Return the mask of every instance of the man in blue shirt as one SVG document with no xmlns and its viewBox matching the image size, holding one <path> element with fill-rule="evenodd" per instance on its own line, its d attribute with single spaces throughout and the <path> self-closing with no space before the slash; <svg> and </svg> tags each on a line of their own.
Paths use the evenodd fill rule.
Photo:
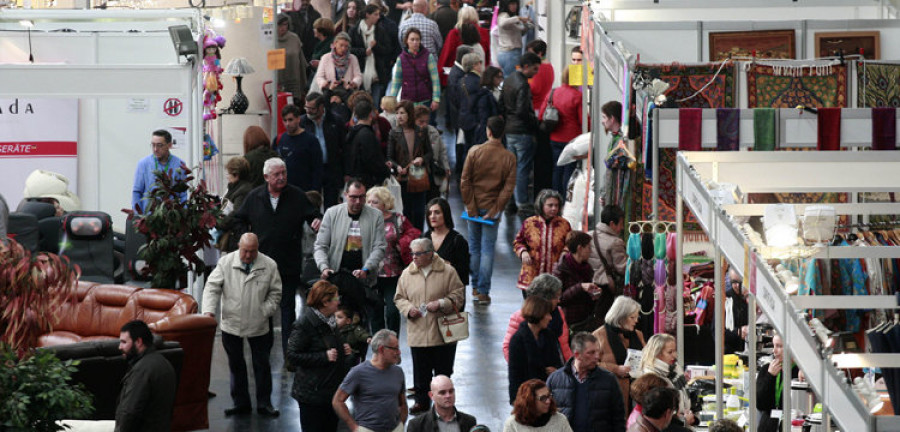
<svg viewBox="0 0 900 432">
<path fill-rule="evenodd" d="M 285 161 L 288 174 L 288 183 L 299 188 L 304 191 L 322 191 L 324 171 L 322 150 L 315 135 L 307 131 L 300 126 L 301 115 L 300 110 L 296 105 L 291 104 L 285 106 L 282 110 L 282 116 L 286 131 L 276 139 L 274 147 L 279 156 Z"/>
<path fill-rule="evenodd" d="M 142 159 L 138 163 L 135 174 L 133 188 L 131 205 L 137 212 L 141 213 L 146 210 L 149 204 L 147 194 L 157 188 L 155 172 L 160 170 L 169 172 L 173 179 L 183 178 L 185 174 L 182 168 L 184 162 L 179 158 L 171 154 L 172 140 L 171 134 L 165 130 L 155 130 L 151 136 L 152 154 Z M 183 203 L 187 198 L 187 193 L 183 192 L 178 195 Z"/>
</svg>

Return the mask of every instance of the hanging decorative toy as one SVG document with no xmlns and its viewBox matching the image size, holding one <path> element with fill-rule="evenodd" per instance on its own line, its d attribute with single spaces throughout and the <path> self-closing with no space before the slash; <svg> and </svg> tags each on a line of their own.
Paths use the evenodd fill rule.
<svg viewBox="0 0 900 432">
<path fill-rule="evenodd" d="M 216 119 L 216 105 L 221 99 L 220 90 L 223 88 L 219 77 L 223 71 L 220 65 L 220 60 L 221 56 L 220 51 L 225 45 L 225 38 L 214 33 L 211 29 L 207 29 L 204 34 L 203 40 L 204 54 L 202 70 L 203 72 L 203 84 L 204 88 L 203 97 L 203 119 L 206 120 Z"/>
</svg>

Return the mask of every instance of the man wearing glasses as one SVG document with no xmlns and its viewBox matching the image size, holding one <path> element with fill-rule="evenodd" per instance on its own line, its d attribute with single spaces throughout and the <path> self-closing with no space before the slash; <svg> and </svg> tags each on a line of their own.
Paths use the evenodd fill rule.
<svg viewBox="0 0 900 432">
<path fill-rule="evenodd" d="M 605 431 L 624 432 L 626 428 L 624 405 L 617 378 L 610 372 L 597 366 L 600 355 L 598 339 L 588 332 L 579 332 L 572 336 L 570 344 L 573 356 L 564 366 L 551 374 L 547 380 L 547 385 L 550 389 L 560 412 L 566 416 L 573 432 Z"/>
<path fill-rule="evenodd" d="M 434 252 L 433 244 L 430 238 L 419 238 L 411 242 L 413 261 L 403 272 L 399 279 L 394 300 L 400 314 L 408 318 L 407 329 L 407 342 L 410 347 L 413 361 L 413 375 L 415 394 L 415 403 L 409 412 L 415 415 L 429 410 L 430 401 L 428 395 L 429 385 L 433 377 L 439 375 L 452 376 L 457 343 L 445 343 L 438 325 L 438 320 L 445 315 L 452 314 L 465 304 L 465 288 L 453 267 Z"/>
<path fill-rule="evenodd" d="M 351 432 L 387 431 L 394 432 L 402 432 L 408 413 L 405 396 L 405 378 L 402 369 L 397 365 L 400 360 L 399 342 L 396 333 L 386 328 L 375 333 L 371 341 L 372 357 L 370 361 L 364 362 L 352 368 L 336 392 L 332 400 L 332 405 L 339 418 L 346 423 Z M 346 400 L 353 395 L 354 414 L 351 416 Z"/>
<path fill-rule="evenodd" d="M 137 166 L 134 178 L 132 197 L 132 210 L 139 206 L 138 213 L 144 213 L 149 205 L 147 195 L 156 188 L 156 171 L 163 171 L 168 173 L 174 178 L 184 178 L 184 172 L 181 167 L 185 164 L 181 159 L 170 153 L 172 145 L 172 136 L 168 131 L 161 129 L 153 132 L 151 138 L 152 154 L 140 160 Z M 183 203 L 188 196 L 185 191 L 178 195 Z"/>
<path fill-rule="evenodd" d="M 317 267 L 321 272 L 321 278 L 326 280 L 338 270 L 344 270 L 352 273 L 356 278 L 369 286 L 374 286 L 377 279 L 378 270 L 385 253 L 386 242 L 383 217 L 380 211 L 365 205 L 366 188 L 359 180 L 351 179 L 346 185 L 344 195 L 344 203 L 330 207 L 325 214 L 318 232 L 314 248 L 314 257 Z"/>
<path fill-rule="evenodd" d="M 346 129 L 340 122 L 336 122 L 326 108 L 326 98 L 320 93 L 314 92 L 307 95 L 305 106 L 306 113 L 300 119 L 300 127 L 314 135 L 318 141 L 322 151 L 324 167 L 324 176 L 323 180 L 324 190 L 324 203 L 326 209 L 338 203 L 344 173 L 342 164 L 343 158 L 342 151 Z"/>
</svg>

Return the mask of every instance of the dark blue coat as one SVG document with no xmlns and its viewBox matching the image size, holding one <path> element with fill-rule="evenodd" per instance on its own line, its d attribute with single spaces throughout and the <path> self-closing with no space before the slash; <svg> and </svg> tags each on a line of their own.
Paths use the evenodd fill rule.
<svg viewBox="0 0 900 432">
<path fill-rule="evenodd" d="M 624 404 L 618 380 L 612 373 L 597 366 L 587 377 L 590 410 L 589 417 L 590 430 L 595 431 L 624 432 L 626 428 L 626 418 L 624 410 Z M 577 383 L 573 367 L 574 357 L 562 368 L 553 373 L 547 380 L 547 384 L 551 391 L 559 411 L 569 419 L 569 424 L 574 426 L 575 391 Z"/>
<path fill-rule="evenodd" d="M 445 96 L 447 103 L 446 126 L 448 131 L 456 131 L 458 127 L 458 123 L 463 96 L 460 89 L 461 79 L 467 74 L 458 65 L 454 64 L 448 75 Z"/>
</svg>

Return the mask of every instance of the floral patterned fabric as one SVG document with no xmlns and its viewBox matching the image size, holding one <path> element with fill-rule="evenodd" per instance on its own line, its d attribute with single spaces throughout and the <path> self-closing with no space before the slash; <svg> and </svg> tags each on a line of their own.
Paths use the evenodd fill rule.
<svg viewBox="0 0 900 432">
<path fill-rule="evenodd" d="M 566 237 L 571 230 L 571 226 L 567 220 L 559 216 L 553 218 L 548 221 L 536 214 L 526 219 L 518 233 L 513 244 L 516 255 L 521 256 L 522 252 L 527 251 L 531 258 L 531 265 L 522 264 L 521 270 L 517 283 L 518 288 L 523 290 L 527 288 L 535 276 L 544 273 L 551 273 L 557 264 L 564 249 Z"/>
<path fill-rule="evenodd" d="M 667 65 L 641 64 L 636 65 L 636 72 L 643 72 L 651 76 L 657 76 L 670 85 L 669 89 L 664 93 L 669 100 L 677 100 L 687 98 L 702 90 L 696 97 L 679 103 L 678 106 L 682 108 L 712 108 L 735 107 L 734 96 L 735 91 L 734 82 L 734 64 L 730 63 L 725 65 L 717 76 L 716 73 L 722 64 L 716 63 L 693 65 L 685 65 L 676 63 Z M 713 78 L 714 82 L 704 89 L 703 89 Z"/>
<path fill-rule="evenodd" d="M 775 69 L 771 66 L 753 64 L 747 75 L 748 97 L 748 107 L 753 108 L 793 108 L 799 105 L 810 107 L 847 107 L 847 72 L 844 66 L 837 65 L 829 67 L 827 72 L 813 68 L 805 68 L 787 71 L 782 75 L 776 75 Z"/>
</svg>

